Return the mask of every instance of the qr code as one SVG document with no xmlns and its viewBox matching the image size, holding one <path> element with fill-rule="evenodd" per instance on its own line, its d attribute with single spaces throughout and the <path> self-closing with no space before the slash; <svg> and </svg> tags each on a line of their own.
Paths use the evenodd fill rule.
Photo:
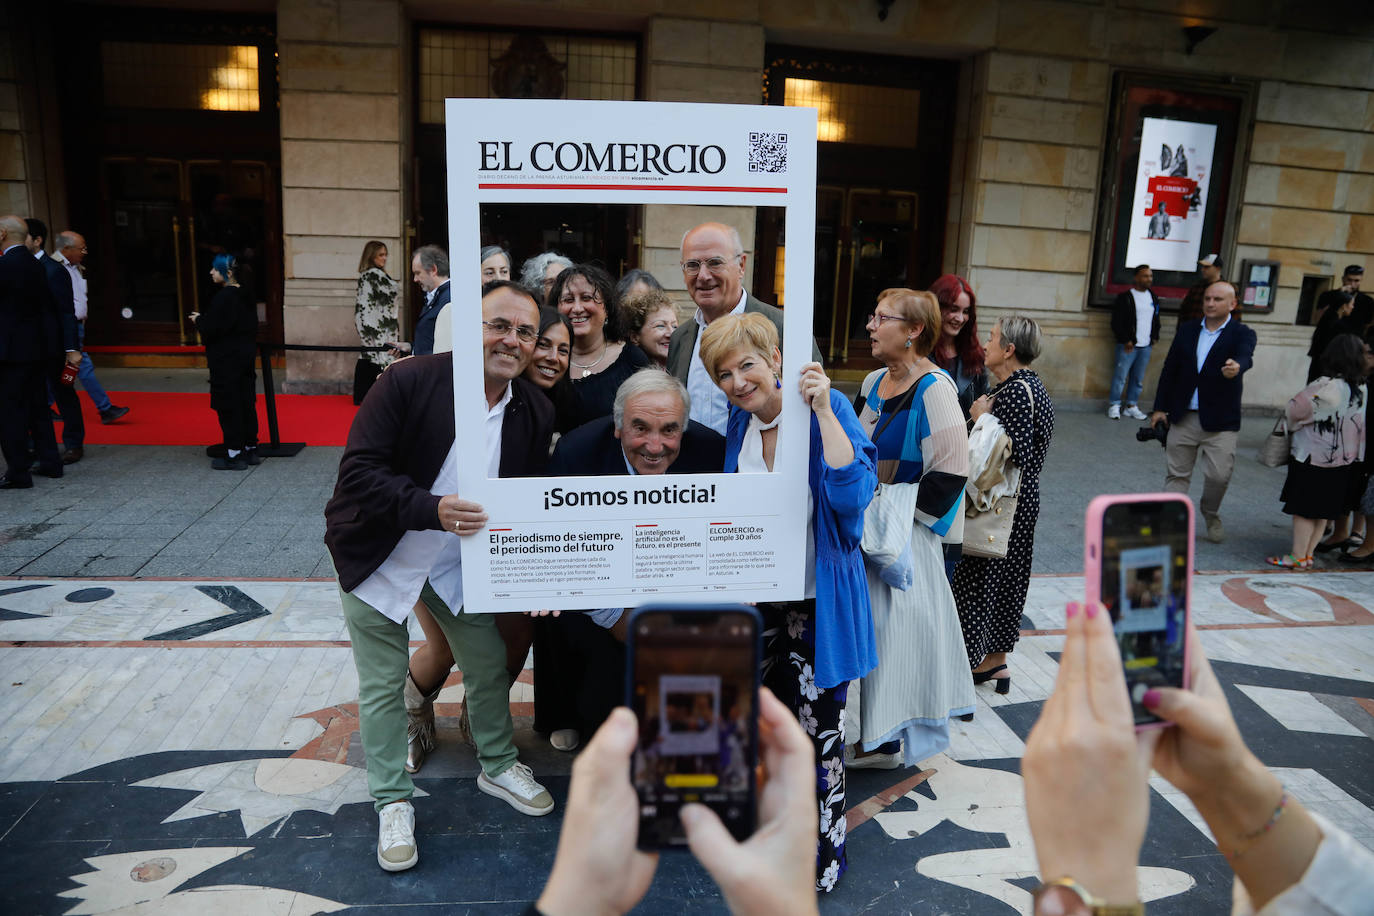
<svg viewBox="0 0 1374 916">
<path fill-rule="evenodd" d="M 787 171 L 787 134 L 778 132 L 751 132 L 748 165 L 749 172 L 768 172 L 775 173 Z"/>
</svg>

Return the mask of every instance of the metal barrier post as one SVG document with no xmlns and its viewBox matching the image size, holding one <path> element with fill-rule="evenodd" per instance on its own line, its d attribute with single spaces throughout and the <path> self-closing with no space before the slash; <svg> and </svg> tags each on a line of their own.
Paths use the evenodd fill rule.
<svg viewBox="0 0 1374 916">
<path fill-rule="evenodd" d="M 270 356 L 273 345 L 260 342 L 259 349 L 267 418 L 270 441 L 266 444 L 259 443 L 258 454 L 264 457 L 294 457 L 307 445 L 303 442 L 291 443 L 281 443 L 275 400 L 275 391 Z"/>
</svg>

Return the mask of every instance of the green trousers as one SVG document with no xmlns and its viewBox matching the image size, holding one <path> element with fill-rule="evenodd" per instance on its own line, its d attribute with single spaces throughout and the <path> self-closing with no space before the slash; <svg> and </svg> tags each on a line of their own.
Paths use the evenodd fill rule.
<svg viewBox="0 0 1374 916">
<path fill-rule="evenodd" d="M 409 632 L 405 623 L 395 623 L 364 601 L 341 589 L 340 593 L 359 681 L 359 724 L 367 768 L 369 789 L 378 810 L 385 805 L 412 797 L 414 789 L 411 776 L 404 768 L 407 752 L 407 722 L 403 694 L 409 662 Z M 490 614 L 454 614 L 426 581 L 421 598 L 445 634 L 458 668 L 462 671 L 471 727 L 479 761 L 487 776 L 494 779 L 517 761 L 510 707 L 505 645 Z"/>
</svg>

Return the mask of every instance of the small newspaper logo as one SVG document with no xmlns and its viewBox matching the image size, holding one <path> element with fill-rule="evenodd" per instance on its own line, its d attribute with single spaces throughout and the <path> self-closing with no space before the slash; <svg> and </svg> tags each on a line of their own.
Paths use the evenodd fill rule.
<svg viewBox="0 0 1374 916">
<path fill-rule="evenodd" d="M 782 173 L 787 171 L 787 134 L 779 132 L 751 132 L 748 160 L 748 171 L 753 172 Z"/>
</svg>

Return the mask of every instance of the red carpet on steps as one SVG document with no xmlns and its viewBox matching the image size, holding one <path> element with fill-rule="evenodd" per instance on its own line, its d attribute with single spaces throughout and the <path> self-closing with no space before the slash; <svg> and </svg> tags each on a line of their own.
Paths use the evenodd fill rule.
<svg viewBox="0 0 1374 916">
<path fill-rule="evenodd" d="M 83 392 L 79 392 L 86 428 L 86 444 L 167 445 L 208 445 L 222 441 L 222 435 L 208 393 L 111 392 L 112 404 L 131 408 L 130 412 L 114 424 L 103 425 L 89 397 Z M 356 410 L 349 395 L 279 395 L 275 397 L 280 438 L 284 442 L 302 442 L 317 446 L 341 446 L 345 444 L 349 428 Z M 259 440 L 266 443 L 270 438 L 263 395 L 257 397 L 259 424 Z M 60 443 L 62 424 L 53 424 Z"/>
</svg>

